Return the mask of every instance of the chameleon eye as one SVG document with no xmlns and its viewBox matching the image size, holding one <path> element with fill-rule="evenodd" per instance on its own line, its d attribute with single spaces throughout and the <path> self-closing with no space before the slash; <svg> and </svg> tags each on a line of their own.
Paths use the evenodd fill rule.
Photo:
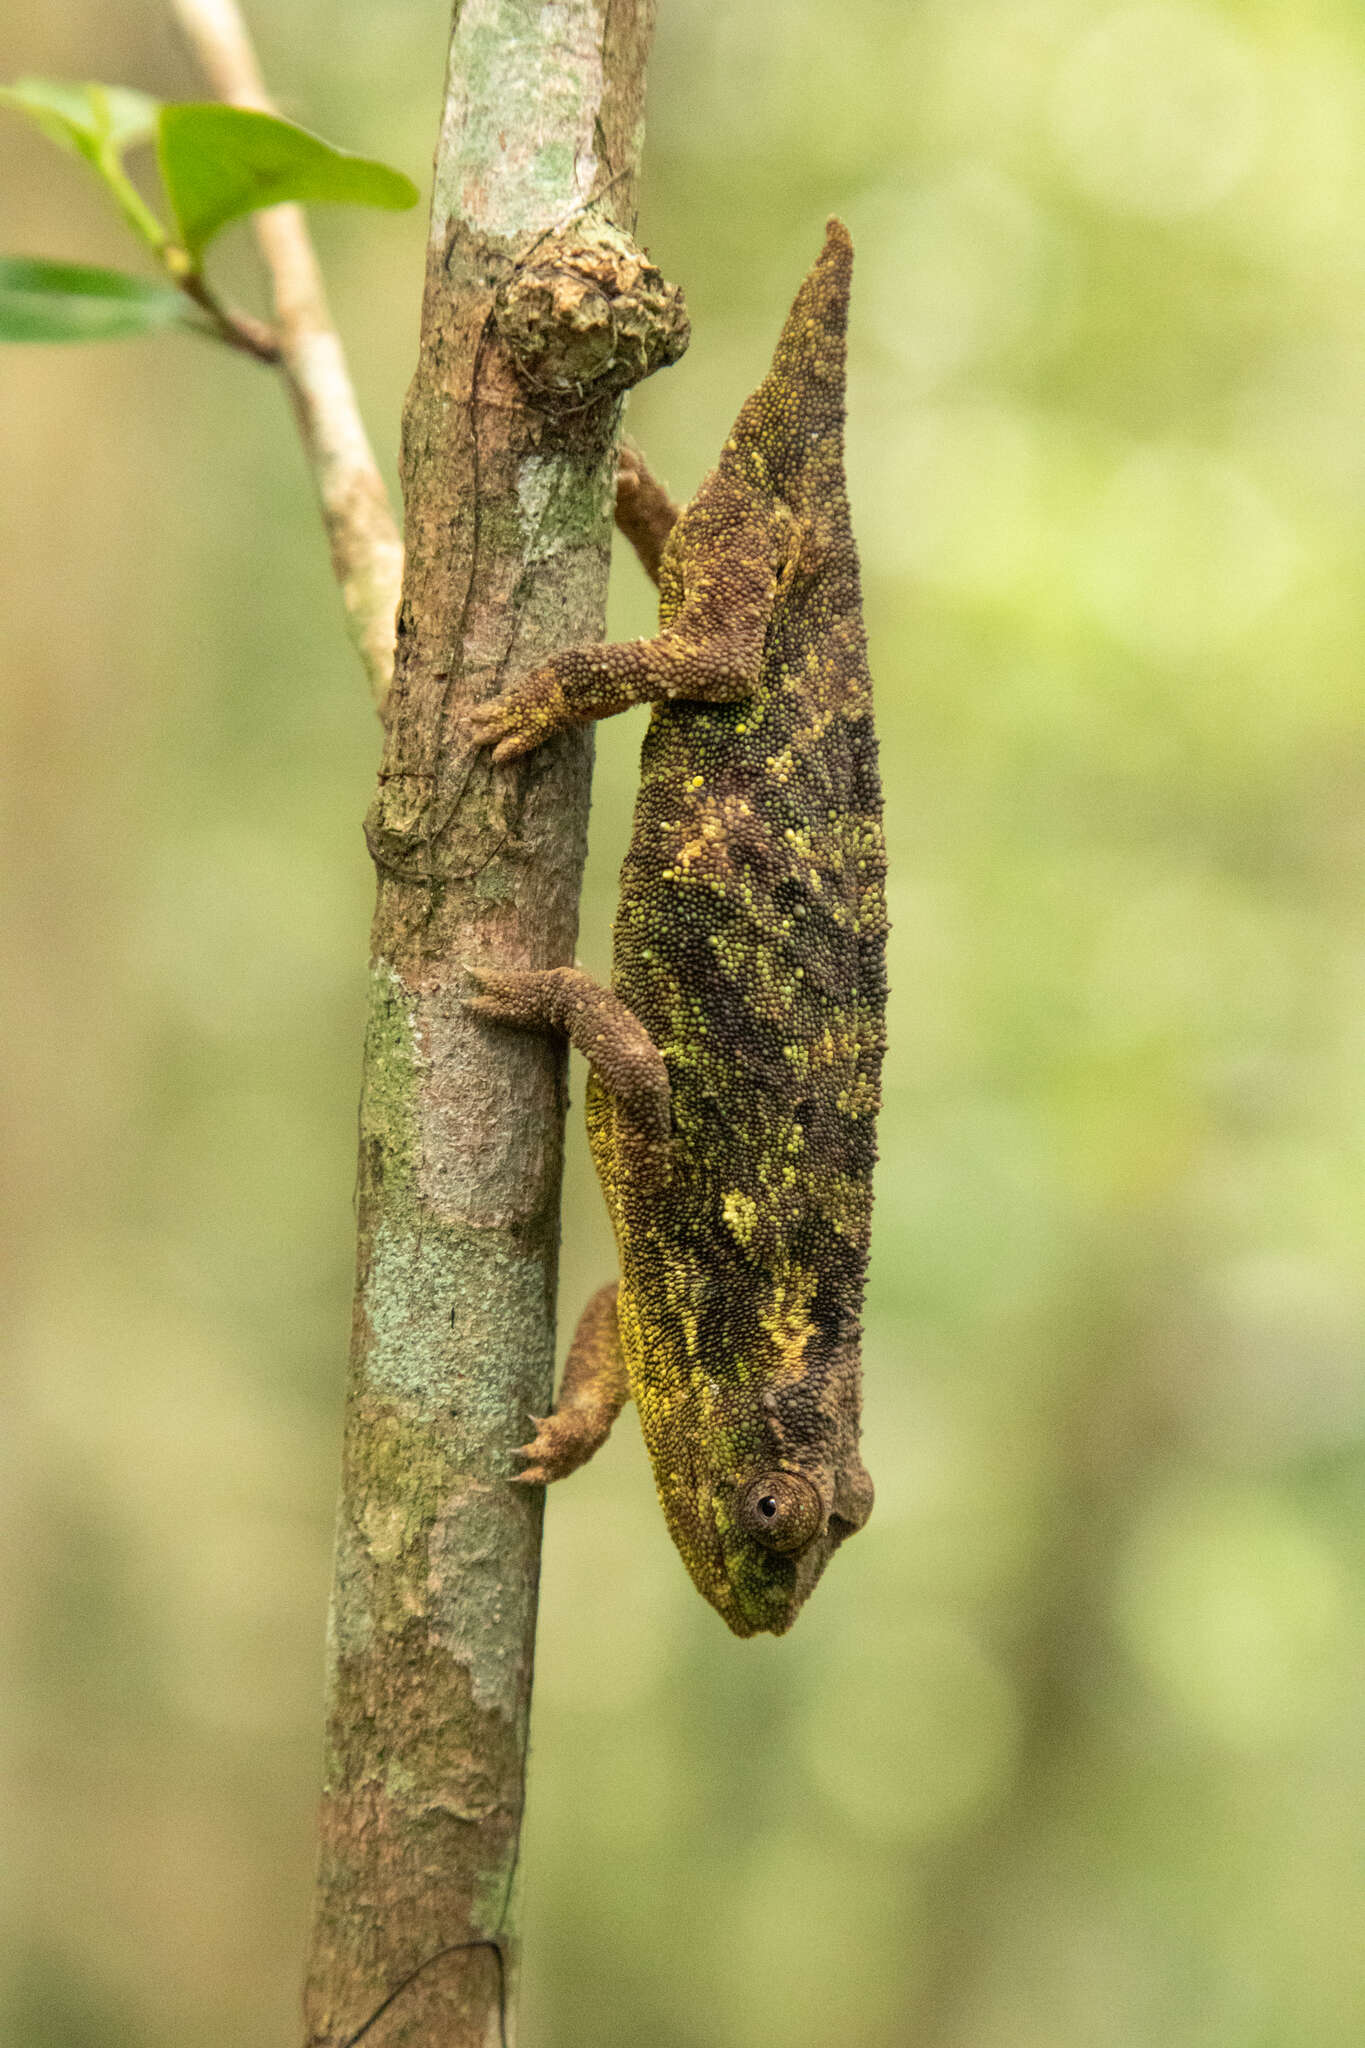
<svg viewBox="0 0 1365 2048">
<path fill-rule="evenodd" d="M 742 1490 L 737 1507 L 742 1528 L 766 1548 L 782 1555 L 803 1550 L 819 1531 L 822 1518 L 821 1501 L 813 1483 L 801 1476 L 785 1472 L 771 1472 L 754 1479 Z"/>
</svg>

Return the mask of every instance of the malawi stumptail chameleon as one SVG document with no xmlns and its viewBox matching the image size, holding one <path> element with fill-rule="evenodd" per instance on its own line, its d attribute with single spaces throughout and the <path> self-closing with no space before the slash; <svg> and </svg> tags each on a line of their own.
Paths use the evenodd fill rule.
<svg viewBox="0 0 1365 2048">
<path fill-rule="evenodd" d="M 885 1011 L 885 858 L 871 690 L 843 465 L 845 347 L 852 251 L 846 228 L 831 220 L 822 253 L 798 292 L 764 381 L 743 407 L 716 467 L 679 517 L 638 464 L 626 467 L 647 563 L 663 537 L 657 638 L 563 651 L 474 713 L 475 739 L 507 762 L 561 729 L 650 702 L 633 834 L 622 873 L 610 990 L 575 968 L 481 973 L 470 1009 L 501 1024 L 565 1032 L 590 1061 L 587 1129 L 619 1246 L 620 1278 L 589 1301 L 568 1354 L 557 1407 L 524 1448 L 526 1484 L 558 1480 L 588 1459 L 633 1395 L 671 1535 L 696 1585 L 738 1635 L 786 1631 L 838 1545 L 868 1520 L 873 1487 L 859 1456 L 861 1308 L 867 1259 Z"/>
</svg>

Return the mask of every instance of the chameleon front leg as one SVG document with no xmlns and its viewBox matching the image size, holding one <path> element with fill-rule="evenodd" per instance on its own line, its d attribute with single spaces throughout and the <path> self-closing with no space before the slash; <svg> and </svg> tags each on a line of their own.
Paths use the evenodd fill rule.
<svg viewBox="0 0 1365 2048">
<path fill-rule="evenodd" d="M 555 1410 L 548 1418 L 531 1417 L 536 1426 L 536 1437 L 517 1451 L 530 1462 L 515 1478 L 518 1484 L 547 1484 L 567 1476 L 588 1460 L 602 1444 L 630 1394 L 617 1317 L 618 1282 L 599 1288 L 583 1310 L 565 1364 Z"/>
<path fill-rule="evenodd" d="M 475 707 L 470 719 L 475 746 L 492 746 L 495 762 L 510 761 L 535 749 L 555 732 L 623 711 L 636 703 L 678 700 L 725 702 L 749 696 L 758 685 L 764 646 L 782 567 L 792 551 L 791 522 L 773 513 L 711 538 L 709 549 L 687 539 L 695 513 L 683 512 L 661 565 L 661 610 L 670 623 L 653 639 L 567 649 L 520 679 L 504 696 Z"/>
</svg>

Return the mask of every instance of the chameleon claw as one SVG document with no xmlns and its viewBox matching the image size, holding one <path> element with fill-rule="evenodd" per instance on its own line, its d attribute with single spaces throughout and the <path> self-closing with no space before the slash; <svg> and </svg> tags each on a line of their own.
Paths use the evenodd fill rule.
<svg viewBox="0 0 1365 2048">
<path fill-rule="evenodd" d="M 541 1433 L 544 1428 L 546 1418 L 539 1417 L 533 1414 L 527 1416 L 537 1433 L 529 1443 L 513 1447 L 515 1455 L 528 1458 L 542 1456 L 544 1447 L 541 1440 Z"/>
</svg>

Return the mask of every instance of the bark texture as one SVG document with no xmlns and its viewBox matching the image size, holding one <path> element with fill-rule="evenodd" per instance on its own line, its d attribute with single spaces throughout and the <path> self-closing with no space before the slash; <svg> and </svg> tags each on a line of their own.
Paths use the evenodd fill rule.
<svg viewBox="0 0 1365 2048">
<path fill-rule="evenodd" d="M 462 1009 L 476 966 L 552 966 L 572 959 L 588 806 L 591 735 L 568 734 L 510 772 L 468 747 L 468 707 L 559 646 L 602 637 L 620 402 L 619 388 L 553 413 L 518 377 L 495 323 L 499 294 L 549 233 L 591 210 L 631 229 L 653 0 L 466 0 L 457 5 L 436 167 L 420 358 L 403 420 L 407 555 L 383 767 L 366 831 L 379 876 L 361 1119 L 358 1275 L 329 1658 L 328 1730 L 315 1933 L 306 2003 L 308 2042 L 442 2048 L 510 2039 L 514 1894 L 530 1695 L 542 1495 L 509 1484 L 528 1415 L 550 1405 L 565 1073 L 563 1052 L 545 1039 L 496 1030 Z"/>
</svg>

